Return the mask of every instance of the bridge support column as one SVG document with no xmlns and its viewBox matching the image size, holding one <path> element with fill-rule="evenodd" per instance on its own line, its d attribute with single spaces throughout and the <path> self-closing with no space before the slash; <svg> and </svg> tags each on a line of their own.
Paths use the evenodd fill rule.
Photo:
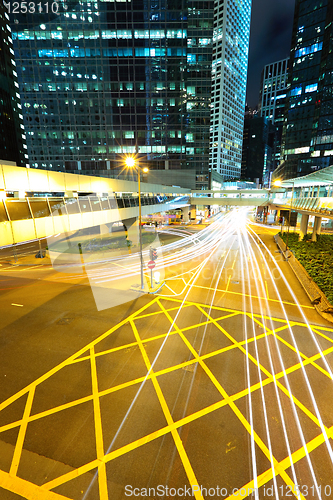
<svg viewBox="0 0 333 500">
<path fill-rule="evenodd" d="M 322 217 L 318 217 L 316 216 L 314 221 L 313 228 L 312 236 L 311 240 L 314 242 L 318 241 L 317 240 L 317 235 L 320 234 L 321 230 L 321 225 Z"/>
<path fill-rule="evenodd" d="M 122 220 L 125 230 L 125 234 L 127 231 L 127 235 L 129 241 L 130 240 L 134 246 L 139 246 L 139 223 L 138 218 L 134 217 L 126 219 Z"/>
<path fill-rule="evenodd" d="M 182 214 L 182 218 L 183 222 L 188 222 L 190 218 L 189 216 L 190 216 L 189 210 L 190 212 L 190 207 L 185 207 L 181 209 Z"/>
<path fill-rule="evenodd" d="M 300 226 L 300 232 L 299 239 L 302 240 L 307 233 L 309 215 L 302 214 Z"/>
</svg>

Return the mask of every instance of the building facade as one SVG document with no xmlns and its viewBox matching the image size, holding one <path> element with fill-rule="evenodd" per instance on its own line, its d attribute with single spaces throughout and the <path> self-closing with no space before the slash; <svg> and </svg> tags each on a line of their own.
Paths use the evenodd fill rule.
<svg viewBox="0 0 333 500">
<path fill-rule="evenodd" d="M 213 50 L 212 71 L 212 91 L 210 141 L 210 168 L 221 174 L 226 180 L 240 177 L 241 171 L 243 129 L 245 106 L 249 40 L 251 9 L 251 0 L 216 0 L 214 12 Z"/>
<path fill-rule="evenodd" d="M 204 2 L 200 0 L 153 0 L 113 1 L 93 0 L 89 2 L 72 0 L 65 2 L 45 2 L 48 7 L 37 13 L 9 13 L 11 23 L 23 105 L 29 155 L 31 166 L 110 176 L 119 175 L 124 163 L 124 155 L 135 154 L 152 169 L 196 169 L 199 186 L 209 188 L 209 168 L 231 177 L 237 173 L 241 143 L 242 123 L 238 123 L 238 115 L 245 101 L 248 35 L 250 18 L 250 0 L 209 0 Z M 210 157 L 209 148 L 215 139 L 215 131 L 210 135 L 211 127 L 226 128 L 237 148 L 225 140 L 222 145 L 228 152 L 229 165 L 224 171 L 214 155 Z M 228 112 L 232 117 L 225 124 L 215 109 L 221 107 L 222 97 L 230 101 Z"/>
<path fill-rule="evenodd" d="M 333 30 L 332 26 L 333 16 L 333 4 L 328 0 L 296 0 L 290 64 L 289 85 L 287 96 L 285 121 L 283 131 L 281 156 L 282 162 L 274 172 L 273 177 L 287 179 L 307 174 L 333 164 L 333 114 L 332 99 L 333 65 L 332 50 Z"/>
<path fill-rule="evenodd" d="M 265 117 L 273 123 L 283 123 L 284 115 L 284 110 L 287 94 L 287 85 L 288 75 L 289 59 L 285 59 L 266 65 L 263 70 L 261 76 L 260 94 L 258 110 L 260 115 Z"/>
<path fill-rule="evenodd" d="M 269 174 L 272 170 L 275 132 L 275 128 L 271 121 L 265 117 L 260 117 L 256 115 L 245 116 L 244 125 L 241 177 L 244 179 L 260 184 L 266 187 L 269 185 Z"/>
<path fill-rule="evenodd" d="M 284 121 L 284 116 L 288 87 L 288 79 L 289 59 L 283 59 L 267 65 L 264 68 L 261 75 L 261 80 L 259 104 L 258 108 L 260 116 L 264 117 L 270 121 L 274 127 L 275 131 L 272 154 L 272 160 L 270 170 L 266 171 L 265 178 L 265 185 L 269 185 L 272 172 L 280 163 L 281 155 L 281 149 L 282 133 Z"/>
<path fill-rule="evenodd" d="M 3 160 L 14 162 L 19 166 L 26 166 L 28 163 L 28 158 L 23 121 L 22 108 L 20 100 L 19 87 L 17 79 L 16 65 L 14 55 L 11 29 L 9 23 L 9 17 L 2 3 L 0 3 L 0 107 L 0 159 Z"/>
</svg>

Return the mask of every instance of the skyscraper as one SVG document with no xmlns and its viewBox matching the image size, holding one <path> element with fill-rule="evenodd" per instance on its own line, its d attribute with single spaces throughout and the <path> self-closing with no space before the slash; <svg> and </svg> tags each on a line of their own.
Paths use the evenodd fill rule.
<svg viewBox="0 0 333 500">
<path fill-rule="evenodd" d="M 285 122 L 283 130 L 281 155 L 284 161 L 274 172 L 273 177 L 286 179 L 307 174 L 333 164 L 333 118 L 332 97 L 333 69 L 332 48 L 333 30 L 332 26 L 333 16 L 333 3 L 328 0 L 296 0 L 290 64 L 289 87 L 287 97 Z"/>
<path fill-rule="evenodd" d="M 238 178 L 241 174 L 242 146 L 247 74 L 249 37 L 250 29 L 251 0 L 216 0 L 214 10 L 213 53 L 212 68 L 212 107 L 210 134 L 210 168 L 220 173 L 225 179 Z"/>
<path fill-rule="evenodd" d="M 243 122 L 238 120 L 238 115 L 244 107 L 251 0 L 202 1 L 198 0 L 153 0 L 113 1 L 93 0 L 89 2 L 72 0 L 65 2 L 50 1 L 36 13 L 10 13 L 24 112 L 25 124 L 28 130 L 27 140 L 31 166 L 113 176 L 123 166 L 124 154 L 136 154 L 153 169 L 196 169 L 199 186 L 208 187 L 209 168 L 232 178 L 240 173 L 240 148 Z M 219 156 L 212 155 L 209 161 L 210 122 L 212 118 L 211 143 L 219 142 Z M 219 160 L 224 150 L 228 166 Z"/>
<path fill-rule="evenodd" d="M 259 107 L 260 116 L 264 116 L 272 122 L 278 124 L 284 121 L 284 108 L 287 91 L 288 69 L 289 59 L 285 59 L 266 65 L 263 70 L 261 76 L 261 81 Z"/>
<path fill-rule="evenodd" d="M 269 185 L 271 172 L 277 167 L 280 162 L 282 133 L 284 121 L 284 115 L 288 86 L 288 77 L 289 59 L 283 59 L 267 65 L 264 68 L 261 75 L 261 81 L 259 107 L 258 107 L 260 116 L 269 120 L 275 128 L 275 134 L 273 143 L 272 160 L 270 168 L 266 170 L 264 184 Z"/>
<path fill-rule="evenodd" d="M 11 30 L 9 24 L 9 17 L 2 3 L 0 5 L 0 104 L 0 160 L 5 160 L 14 162 L 20 166 L 25 166 L 28 162 L 23 121 L 22 108 L 20 103 L 19 86 L 17 81 L 16 64 L 15 64 Z"/>
<path fill-rule="evenodd" d="M 257 115 L 245 117 L 244 124 L 243 144 L 242 153 L 242 178 L 253 182 L 257 182 L 266 187 L 269 185 L 269 173 L 271 170 L 274 140 L 274 127 L 271 122 L 265 117 L 260 117 Z"/>
</svg>

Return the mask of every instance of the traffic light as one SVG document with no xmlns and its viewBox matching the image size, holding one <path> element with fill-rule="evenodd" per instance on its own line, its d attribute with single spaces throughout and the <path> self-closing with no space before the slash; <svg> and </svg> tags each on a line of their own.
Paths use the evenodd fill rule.
<svg viewBox="0 0 333 500">
<path fill-rule="evenodd" d="M 155 248 L 150 248 L 150 260 L 155 261 L 157 258 L 157 249 Z"/>
</svg>

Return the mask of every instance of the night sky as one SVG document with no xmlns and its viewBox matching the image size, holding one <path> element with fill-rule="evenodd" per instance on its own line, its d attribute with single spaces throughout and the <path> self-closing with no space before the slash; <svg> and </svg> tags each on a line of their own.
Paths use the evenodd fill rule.
<svg viewBox="0 0 333 500">
<path fill-rule="evenodd" d="M 249 56 L 248 81 L 247 92 L 247 104 L 251 107 L 255 107 L 259 99 L 259 95 L 261 72 L 265 65 L 285 58 L 289 57 L 295 0 L 252 0 L 252 11 Z"/>
</svg>

